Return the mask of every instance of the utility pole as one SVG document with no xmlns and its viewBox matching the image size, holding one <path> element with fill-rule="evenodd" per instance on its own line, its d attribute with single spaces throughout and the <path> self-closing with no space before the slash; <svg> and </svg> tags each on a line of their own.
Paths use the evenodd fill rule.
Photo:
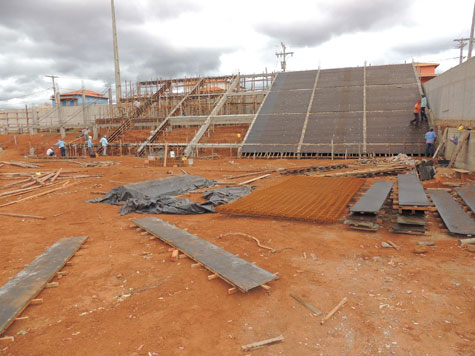
<svg viewBox="0 0 475 356">
<path fill-rule="evenodd" d="M 45 75 L 45 77 L 49 77 L 52 78 L 53 87 L 54 95 L 55 100 L 56 98 L 56 93 L 55 78 L 59 78 L 58 76 L 52 75 Z"/>
<path fill-rule="evenodd" d="M 474 9 L 473 13 L 471 30 L 470 34 L 469 45 L 468 54 L 468 58 L 471 58 L 472 54 L 474 38 L 475 19 L 475 3 L 474 5 Z"/>
<path fill-rule="evenodd" d="M 120 72 L 119 61 L 118 46 L 117 39 L 116 22 L 115 13 L 114 0 L 111 0 L 112 21 L 113 37 L 114 62 L 115 66 L 115 78 L 116 94 L 116 98 L 117 106 L 120 107 L 121 95 L 121 87 Z"/>
<path fill-rule="evenodd" d="M 465 46 L 469 43 L 469 49 L 471 44 L 472 46 L 473 44 L 473 40 L 470 38 L 461 38 L 459 39 L 454 39 L 455 42 L 459 42 L 458 43 L 456 46 L 456 48 L 460 48 L 460 59 L 459 63 L 462 64 L 463 60 L 463 50 Z"/>
<path fill-rule="evenodd" d="M 286 47 L 284 43 L 282 42 L 281 41 L 282 51 L 283 52 L 277 52 L 275 53 L 277 57 L 278 58 L 282 57 L 281 64 L 281 68 L 284 73 L 286 70 L 286 56 L 290 55 L 293 56 L 294 52 L 286 52 Z"/>
</svg>

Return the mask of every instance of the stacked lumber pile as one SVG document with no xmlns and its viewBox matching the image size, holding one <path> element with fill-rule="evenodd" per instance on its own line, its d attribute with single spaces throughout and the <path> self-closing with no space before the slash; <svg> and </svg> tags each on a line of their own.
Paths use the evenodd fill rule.
<svg viewBox="0 0 475 356">
<path fill-rule="evenodd" d="M 352 167 L 347 170 L 337 172 L 321 174 L 316 176 L 331 177 L 370 177 L 377 176 L 396 175 L 407 171 L 413 168 L 407 165 L 395 164 L 391 164 L 385 163 L 373 168 L 360 169 Z"/>
</svg>

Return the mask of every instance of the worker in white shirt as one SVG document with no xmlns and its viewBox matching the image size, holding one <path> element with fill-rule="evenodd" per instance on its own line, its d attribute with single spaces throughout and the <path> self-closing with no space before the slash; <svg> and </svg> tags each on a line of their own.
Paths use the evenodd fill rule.
<svg viewBox="0 0 475 356">
<path fill-rule="evenodd" d="M 47 149 L 46 154 L 46 155 L 50 157 L 54 156 L 54 149 L 51 147 Z"/>
<path fill-rule="evenodd" d="M 107 146 L 108 144 L 107 135 L 104 135 L 100 140 L 101 145 L 103 150 L 101 151 L 103 151 L 103 155 L 106 156 L 107 154 Z"/>
</svg>

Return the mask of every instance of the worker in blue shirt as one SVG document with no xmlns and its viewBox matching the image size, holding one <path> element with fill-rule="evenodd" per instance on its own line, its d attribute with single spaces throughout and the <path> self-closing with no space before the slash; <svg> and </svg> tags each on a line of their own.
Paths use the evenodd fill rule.
<svg viewBox="0 0 475 356">
<path fill-rule="evenodd" d="M 434 154 L 434 146 L 435 140 L 437 136 L 432 127 L 425 135 L 426 145 L 426 157 L 432 157 Z"/>
<path fill-rule="evenodd" d="M 64 141 L 60 139 L 59 139 L 57 143 L 56 142 L 55 146 L 59 146 L 62 158 L 63 157 L 67 156 L 66 155 L 65 146 L 65 141 Z"/>
<path fill-rule="evenodd" d="M 93 147 L 92 138 L 90 135 L 88 138 L 87 144 L 90 157 L 95 157 L 95 156 L 93 152 Z"/>
</svg>

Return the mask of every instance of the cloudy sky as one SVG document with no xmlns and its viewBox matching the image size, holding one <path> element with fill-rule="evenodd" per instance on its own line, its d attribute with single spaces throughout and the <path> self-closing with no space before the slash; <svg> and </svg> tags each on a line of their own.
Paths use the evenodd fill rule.
<svg viewBox="0 0 475 356">
<path fill-rule="evenodd" d="M 280 70 L 280 64 L 275 55 L 282 40 L 295 55 L 288 58 L 287 71 L 309 69 L 360 66 L 366 61 L 373 65 L 400 63 L 415 61 L 427 61 L 440 63 L 440 71 L 444 71 L 458 64 L 459 51 L 452 39 L 469 36 L 474 4 L 474 0 L 255 0 L 115 0 L 121 73 L 121 80 L 131 81 L 188 76 L 227 75 L 239 72 L 249 74 Z M 107 93 L 108 88 L 114 81 L 110 0 L 0 0 L 0 109 L 44 104 L 52 93 L 52 82 L 44 75 L 56 75 L 60 92 L 78 90 L 84 85 L 86 89 Z"/>
</svg>

